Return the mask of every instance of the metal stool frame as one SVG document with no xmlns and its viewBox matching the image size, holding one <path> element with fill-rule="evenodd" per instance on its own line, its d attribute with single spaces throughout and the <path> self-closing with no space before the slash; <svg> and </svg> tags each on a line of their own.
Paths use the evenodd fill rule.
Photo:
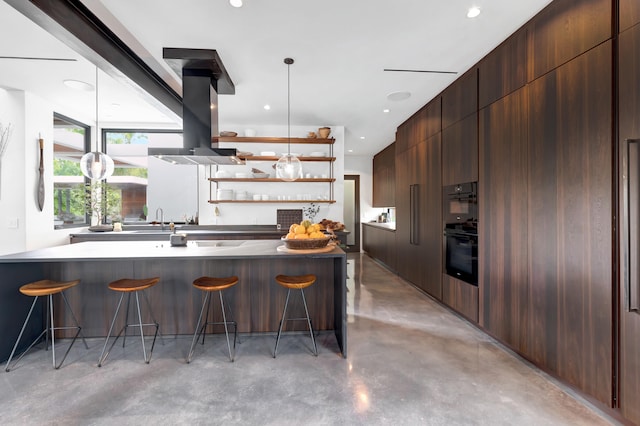
<svg viewBox="0 0 640 426">
<path fill-rule="evenodd" d="M 132 292 L 127 292 L 128 297 L 127 302 L 127 310 L 125 320 L 125 324 L 113 341 L 108 351 L 105 351 L 118 315 L 125 293 L 122 292 L 104 344 L 103 349 L 98 362 L 98 367 L 101 367 L 120 336 L 125 330 L 125 334 L 123 338 L 123 348 L 126 340 L 126 329 L 129 327 L 139 327 L 141 335 L 141 339 L 145 364 L 149 364 L 159 331 L 159 324 L 154 316 L 149 302 L 145 294 L 143 293 L 144 298 L 147 304 L 152 321 L 152 323 L 143 323 L 142 320 L 138 293 L 143 290 L 132 291 L 135 295 L 138 320 L 138 324 L 128 324 L 128 318 L 131 295 Z M 143 326 L 155 326 L 155 331 L 148 357 L 147 356 Z"/>
<path fill-rule="evenodd" d="M 228 348 L 230 361 L 234 363 L 237 337 L 237 322 L 234 320 L 231 308 L 228 304 L 227 307 L 231 321 L 227 321 L 224 301 L 222 293 L 224 291 L 218 290 L 223 318 L 223 322 L 211 322 L 207 321 L 212 299 L 210 295 L 212 291 L 202 290 L 207 294 L 205 294 L 201 311 L 196 326 L 191 346 L 186 362 L 190 363 L 192 359 L 196 343 L 202 334 L 202 344 L 204 345 L 206 327 L 210 325 L 217 325 L 224 324 L 225 332 Z M 228 324 L 234 325 L 234 335 L 233 354 L 232 351 L 229 339 Z M 205 323 L 201 326 L 205 305 L 207 308 L 205 318 Z"/>
<path fill-rule="evenodd" d="M 314 351 L 313 352 L 314 356 L 318 356 L 318 352 L 313 330 L 311 320 L 309 314 L 305 296 L 304 295 L 304 289 L 300 287 L 300 292 L 302 299 L 306 315 L 306 318 L 292 318 L 286 319 L 286 312 L 288 304 L 291 291 L 290 287 L 287 292 L 287 295 L 282 315 L 280 322 L 275 345 L 273 357 L 276 358 L 279 341 L 282 331 L 283 325 L 285 321 L 289 321 L 306 320 L 308 325 Z"/>
<path fill-rule="evenodd" d="M 86 349 L 89 349 L 84 336 L 81 332 L 81 327 L 78 322 L 63 291 L 60 293 L 76 325 L 74 326 L 66 326 L 54 327 L 54 320 L 53 294 L 47 295 L 46 316 L 46 324 L 45 328 L 34 341 L 30 344 L 26 350 L 21 353 L 19 357 L 15 360 L 14 365 L 18 363 L 29 350 L 45 335 L 45 350 L 48 350 L 49 333 L 51 335 L 52 351 L 52 361 L 54 369 L 59 369 L 66 358 L 77 338 L 80 334 Z M 56 365 L 55 338 L 54 334 L 55 330 L 66 330 L 69 329 L 76 329 L 77 331 L 73 338 L 62 359 L 58 365 Z M 6 372 L 10 372 L 10 364 L 31 316 L 34 308 L 40 296 L 34 296 L 34 300 L 27 316 L 5 367 Z"/>
</svg>

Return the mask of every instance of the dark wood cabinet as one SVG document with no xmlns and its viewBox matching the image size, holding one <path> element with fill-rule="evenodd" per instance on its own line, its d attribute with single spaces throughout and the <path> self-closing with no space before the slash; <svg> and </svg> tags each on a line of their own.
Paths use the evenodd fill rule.
<svg viewBox="0 0 640 426">
<path fill-rule="evenodd" d="M 395 207 L 395 142 L 374 156 L 373 161 L 373 196 L 372 207 Z"/>
<path fill-rule="evenodd" d="M 445 129 L 455 123 L 476 112 L 478 108 L 478 93 L 477 68 L 473 67 L 443 91 L 442 96 L 442 129 Z"/>
<path fill-rule="evenodd" d="M 402 153 L 396 154 L 396 228 L 397 270 L 399 275 L 438 299 L 441 299 L 442 241 L 441 204 L 441 181 L 440 152 L 441 140 L 440 133 Z"/>
<path fill-rule="evenodd" d="M 531 33 L 529 82 L 611 38 L 612 34 L 612 8 L 613 2 L 609 0 L 555 0 L 529 22 L 528 26 Z"/>
<path fill-rule="evenodd" d="M 473 322 L 478 323 L 478 308 L 479 300 L 478 287 L 457 279 L 445 274 L 442 276 L 443 288 L 442 302 Z"/>
<path fill-rule="evenodd" d="M 396 271 L 396 241 L 395 230 L 383 228 L 375 225 L 371 225 L 364 223 L 362 228 L 363 234 L 363 248 L 371 257 L 376 259 L 393 271 Z"/>
<path fill-rule="evenodd" d="M 478 130 L 477 113 L 473 113 L 466 118 L 444 129 L 442 133 L 442 185 L 449 185 L 466 182 L 478 181 Z"/>
<path fill-rule="evenodd" d="M 619 28 L 620 32 L 622 32 L 639 23 L 640 23 L 640 2 L 637 0 L 619 0 Z"/>
<path fill-rule="evenodd" d="M 528 224 L 528 164 L 527 155 L 528 91 L 526 86 L 479 111 L 479 217 L 479 250 L 480 325 L 496 337 L 520 353 L 528 354 L 528 308 L 529 294 L 527 260 Z"/>
<path fill-rule="evenodd" d="M 620 238 L 620 271 L 619 296 L 620 303 L 619 316 L 619 344 L 618 405 L 622 415 L 636 424 L 640 424 L 640 340 L 640 314 L 638 296 L 640 285 L 638 281 L 638 269 L 640 262 L 638 251 L 640 246 L 639 235 L 640 218 L 637 210 L 630 207 L 640 205 L 638 162 L 640 139 L 640 76 L 640 24 L 620 33 L 619 40 L 619 151 L 620 177 L 619 175 L 621 225 Z M 623 3 L 633 3 L 640 8 L 638 1 L 630 2 L 621 1 L 621 16 L 624 11 Z M 634 147 L 635 158 L 630 158 L 629 149 Z"/>
<path fill-rule="evenodd" d="M 479 63 L 478 72 L 478 106 L 482 108 L 524 86 L 527 81 L 527 64 L 528 30 L 524 27 L 518 31 L 490 53 Z"/>
<path fill-rule="evenodd" d="M 531 83 L 529 93 L 528 154 L 529 184 L 528 235 L 530 301 L 529 308 L 531 338 L 529 356 L 537 364 L 604 403 L 612 404 L 613 351 L 612 246 L 613 235 L 612 174 L 612 74 L 612 42 L 608 41 Z"/>
</svg>

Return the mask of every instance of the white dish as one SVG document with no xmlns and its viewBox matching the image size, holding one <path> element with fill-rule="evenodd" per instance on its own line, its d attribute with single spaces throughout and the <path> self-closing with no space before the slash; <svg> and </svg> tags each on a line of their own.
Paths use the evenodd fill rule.
<svg viewBox="0 0 640 426">
<path fill-rule="evenodd" d="M 326 153 L 322 152 L 311 152 L 310 155 L 312 157 L 325 157 L 326 155 Z"/>
<path fill-rule="evenodd" d="M 243 173 L 237 172 L 239 173 L 235 173 L 235 177 L 238 178 L 247 178 L 248 176 L 248 174 L 247 173 Z"/>
<path fill-rule="evenodd" d="M 275 152 L 271 151 L 262 151 L 264 152 L 260 152 L 260 156 L 275 156 L 276 154 Z"/>
<path fill-rule="evenodd" d="M 270 175 L 267 173 L 254 173 L 252 174 L 254 178 L 269 178 Z"/>
</svg>

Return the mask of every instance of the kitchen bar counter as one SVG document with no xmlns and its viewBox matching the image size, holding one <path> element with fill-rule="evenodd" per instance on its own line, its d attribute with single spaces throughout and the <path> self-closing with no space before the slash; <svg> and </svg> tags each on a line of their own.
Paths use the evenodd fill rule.
<svg viewBox="0 0 640 426">
<path fill-rule="evenodd" d="M 46 278 L 57 280 L 81 279 L 81 283 L 66 293 L 86 336 L 105 336 L 119 296 L 107 288 L 108 282 L 121 278 L 161 277 L 159 284 L 149 290 L 151 305 L 164 335 L 192 334 L 201 303 L 201 292 L 194 290 L 191 284 L 194 279 L 204 275 L 219 276 L 237 275 L 240 283 L 227 291 L 224 297 L 233 310 L 240 333 L 276 333 L 286 294 L 286 290 L 273 281 L 277 274 L 301 275 L 310 273 L 317 275 L 317 282 L 305 291 L 315 330 L 334 330 L 341 353 L 346 357 L 346 255 L 339 247 L 324 253 L 283 252 L 277 248 L 283 244 L 278 240 L 211 240 L 206 241 L 191 241 L 184 247 L 171 247 L 168 241 L 87 242 L 0 256 L 0 274 L 3 278 L 0 288 L 0 329 L 4 338 L 0 344 L 0 360 L 6 359 L 19 332 L 19 324 L 28 312 L 32 299 L 19 294 L 18 288 L 28 282 Z M 304 330 L 303 326 L 291 322 L 289 330 Z M 30 332 L 35 336 L 39 331 L 36 325 Z M 293 309 L 302 308 L 298 304 L 293 304 Z"/>
</svg>

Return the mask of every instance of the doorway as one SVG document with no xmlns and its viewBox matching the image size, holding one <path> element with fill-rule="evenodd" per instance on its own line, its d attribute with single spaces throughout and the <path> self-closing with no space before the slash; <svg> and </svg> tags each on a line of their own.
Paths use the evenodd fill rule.
<svg viewBox="0 0 640 426">
<path fill-rule="evenodd" d="M 360 252 L 360 175 L 344 175 L 344 219 L 345 229 L 349 230 L 350 232 L 347 236 L 346 252 Z"/>
</svg>

